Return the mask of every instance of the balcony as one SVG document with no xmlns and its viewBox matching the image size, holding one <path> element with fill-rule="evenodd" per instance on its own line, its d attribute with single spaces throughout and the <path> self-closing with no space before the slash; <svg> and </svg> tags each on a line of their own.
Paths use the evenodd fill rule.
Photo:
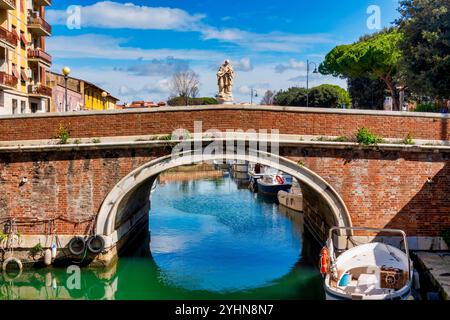
<svg viewBox="0 0 450 320">
<path fill-rule="evenodd" d="M 12 75 L 5 73 L 7 72 L 0 71 L 0 87 L 5 89 L 14 89 L 16 88 L 18 83 L 18 79 Z"/>
<path fill-rule="evenodd" d="M 51 0 L 34 0 L 34 4 L 38 6 L 51 6 L 52 2 Z"/>
<path fill-rule="evenodd" d="M 31 11 L 28 17 L 28 28 L 31 33 L 33 33 L 38 36 L 51 36 L 52 27 L 42 18 L 37 14 Z"/>
<path fill-rule="evenodd" d="M 13 49 L 17 46 L 18 38 L 16 35 L 6 29 L 2 27 L 0 27 L 0 42 L 5 44 Z"/>
<path fill-rule="evenodd" d="M 44 86 L 45 85 L 29 85 L 28 87 L 28 91 L 29 95 L 40 97 L 47 97 L 51 98 L 52 96 L 52 88 Z"/>
<path fill-rule="evenodd" d="M 16 9 L 15 0 L 0 0 L 0 9 L 13 10 L 15 10 Z"/>
<path fill-rule="evenodd" d="M 51 55 L 40 49 L 29 49 L 28 52 L 28 61 L 31 62 L 41 63 L 50 68 L 52 63 L 52 59 Z"/>
</svg>

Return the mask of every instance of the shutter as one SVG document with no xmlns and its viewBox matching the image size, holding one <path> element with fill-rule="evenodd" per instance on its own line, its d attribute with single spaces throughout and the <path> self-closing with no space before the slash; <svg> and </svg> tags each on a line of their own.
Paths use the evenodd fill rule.
<svg viewBox="0 0 450 320">
<path fill-rule="evenodd" d="M 15 78 L 19 79 L 20 77 L 20 76 L 17 69 L 15 65 L 13 65 L 12 68 L 12 73 Z"/>
<path fill-rule="evenodd" d="M 28 81 L 28 76 L 27 78 L 26 72 L 25 70 L 21 70 L 21 77 L 22 81 L 28 82 L 26 81 Z"/>
</svg>

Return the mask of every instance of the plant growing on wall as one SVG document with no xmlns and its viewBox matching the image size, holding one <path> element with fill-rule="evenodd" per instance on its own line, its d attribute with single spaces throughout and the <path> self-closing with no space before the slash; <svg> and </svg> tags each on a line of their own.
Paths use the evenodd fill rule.
<svg viewBox="0 0 450 320">
<path fill-rule="evenodd" d="M 65 125 L 61 124 L 59 124 L 59 127 L 57 131 L 56 138 L 56 139 L 60 140 L 57 142 L 60 144 L 67 144 L 70 137 L 70 131 Z"/>
<path fill-rule="evenodd" d="M 441 236 L 448 246 L 450 247 L 450 229 L 446 229 L 441 232 Z"/>
<path fill-rule="evenodd" d="M 408 133 L 406 137 L 404 138 L 403 143 L 407 145 L 414 145 L 415 143 L 414 141 L 411 133 Z"/>
<path fill-rule="evenodd" d="M 30 249 L 30 256 L 34 258 L 35 257 L 39 254 L 43 252 L 44 250 L 44 249 L 40 243 L 37 244 L 33 247 Z"/>
<path fill-rule="evenodd" d="M 364 127 L 363 127 L 358 130 L 358 131 L 356 135 L 357 142 L 365 145 L 369 145 L 376 144 L 382 142 L 382 138 L 379 136 L 373 133 L 368 129 Z"/>
</svg>

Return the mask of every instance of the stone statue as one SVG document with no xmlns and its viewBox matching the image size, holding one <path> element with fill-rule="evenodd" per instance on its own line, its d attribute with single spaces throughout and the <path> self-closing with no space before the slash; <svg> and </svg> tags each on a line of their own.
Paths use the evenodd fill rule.
<svg viewBox="0 0 450 320">
<path fill-rule="evenodd" d="M 220 67 L 217 73 L 218 84 L 219 88 L 219 92 L 217 98 L 220 103 L 232 103 L 233 101 L 232 88 L 234 80 L 234 71 L 231 65 L 229 60 L 225 60 L 223 64 Z"/>
</svg>

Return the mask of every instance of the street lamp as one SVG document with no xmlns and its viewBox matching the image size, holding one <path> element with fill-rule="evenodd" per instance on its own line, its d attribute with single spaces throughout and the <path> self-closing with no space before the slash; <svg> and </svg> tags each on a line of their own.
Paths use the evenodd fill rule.
<svg viewBox="0 0 450 320">
<path fill-rule="evenodd" d="M 64 74 L 65 86 L 65 112 L 68 112 L 68 90 L 67 86 L 68 82 L 68 77 L 71 71 L 71 69 L 67 66 L 62 69 L 63 76 Z"/>
<path fill-rule="evenodd" d="M 317 69 L 317 64 L 314 62 L 310 62 L 308 59 L 307 62 L 307 90 L 306 94 L 307 102 L 306 106 L 309 107 L 309 77 L 310 65 L 313 64 L 314 66 L 314 68 L 313 73 L 315 74 L 319 73 Z"/>
<path fill-rule="evenodd" d="M 257 91 L 255 89 L 251 88 L 251 104 L 253 104 L 253 98 L 256 97 L 254 98 L 258 97 Z"/>
<path fill-rule="evenodd" d="M 108 93 L 104 91 L 101 93 L 101 94 L 103 101 L 103 109 L 107 110 L 106 109 L 106 105 L 105 107 L 106 103 L 106 99 L 108 95 Z"/>
</svg>

